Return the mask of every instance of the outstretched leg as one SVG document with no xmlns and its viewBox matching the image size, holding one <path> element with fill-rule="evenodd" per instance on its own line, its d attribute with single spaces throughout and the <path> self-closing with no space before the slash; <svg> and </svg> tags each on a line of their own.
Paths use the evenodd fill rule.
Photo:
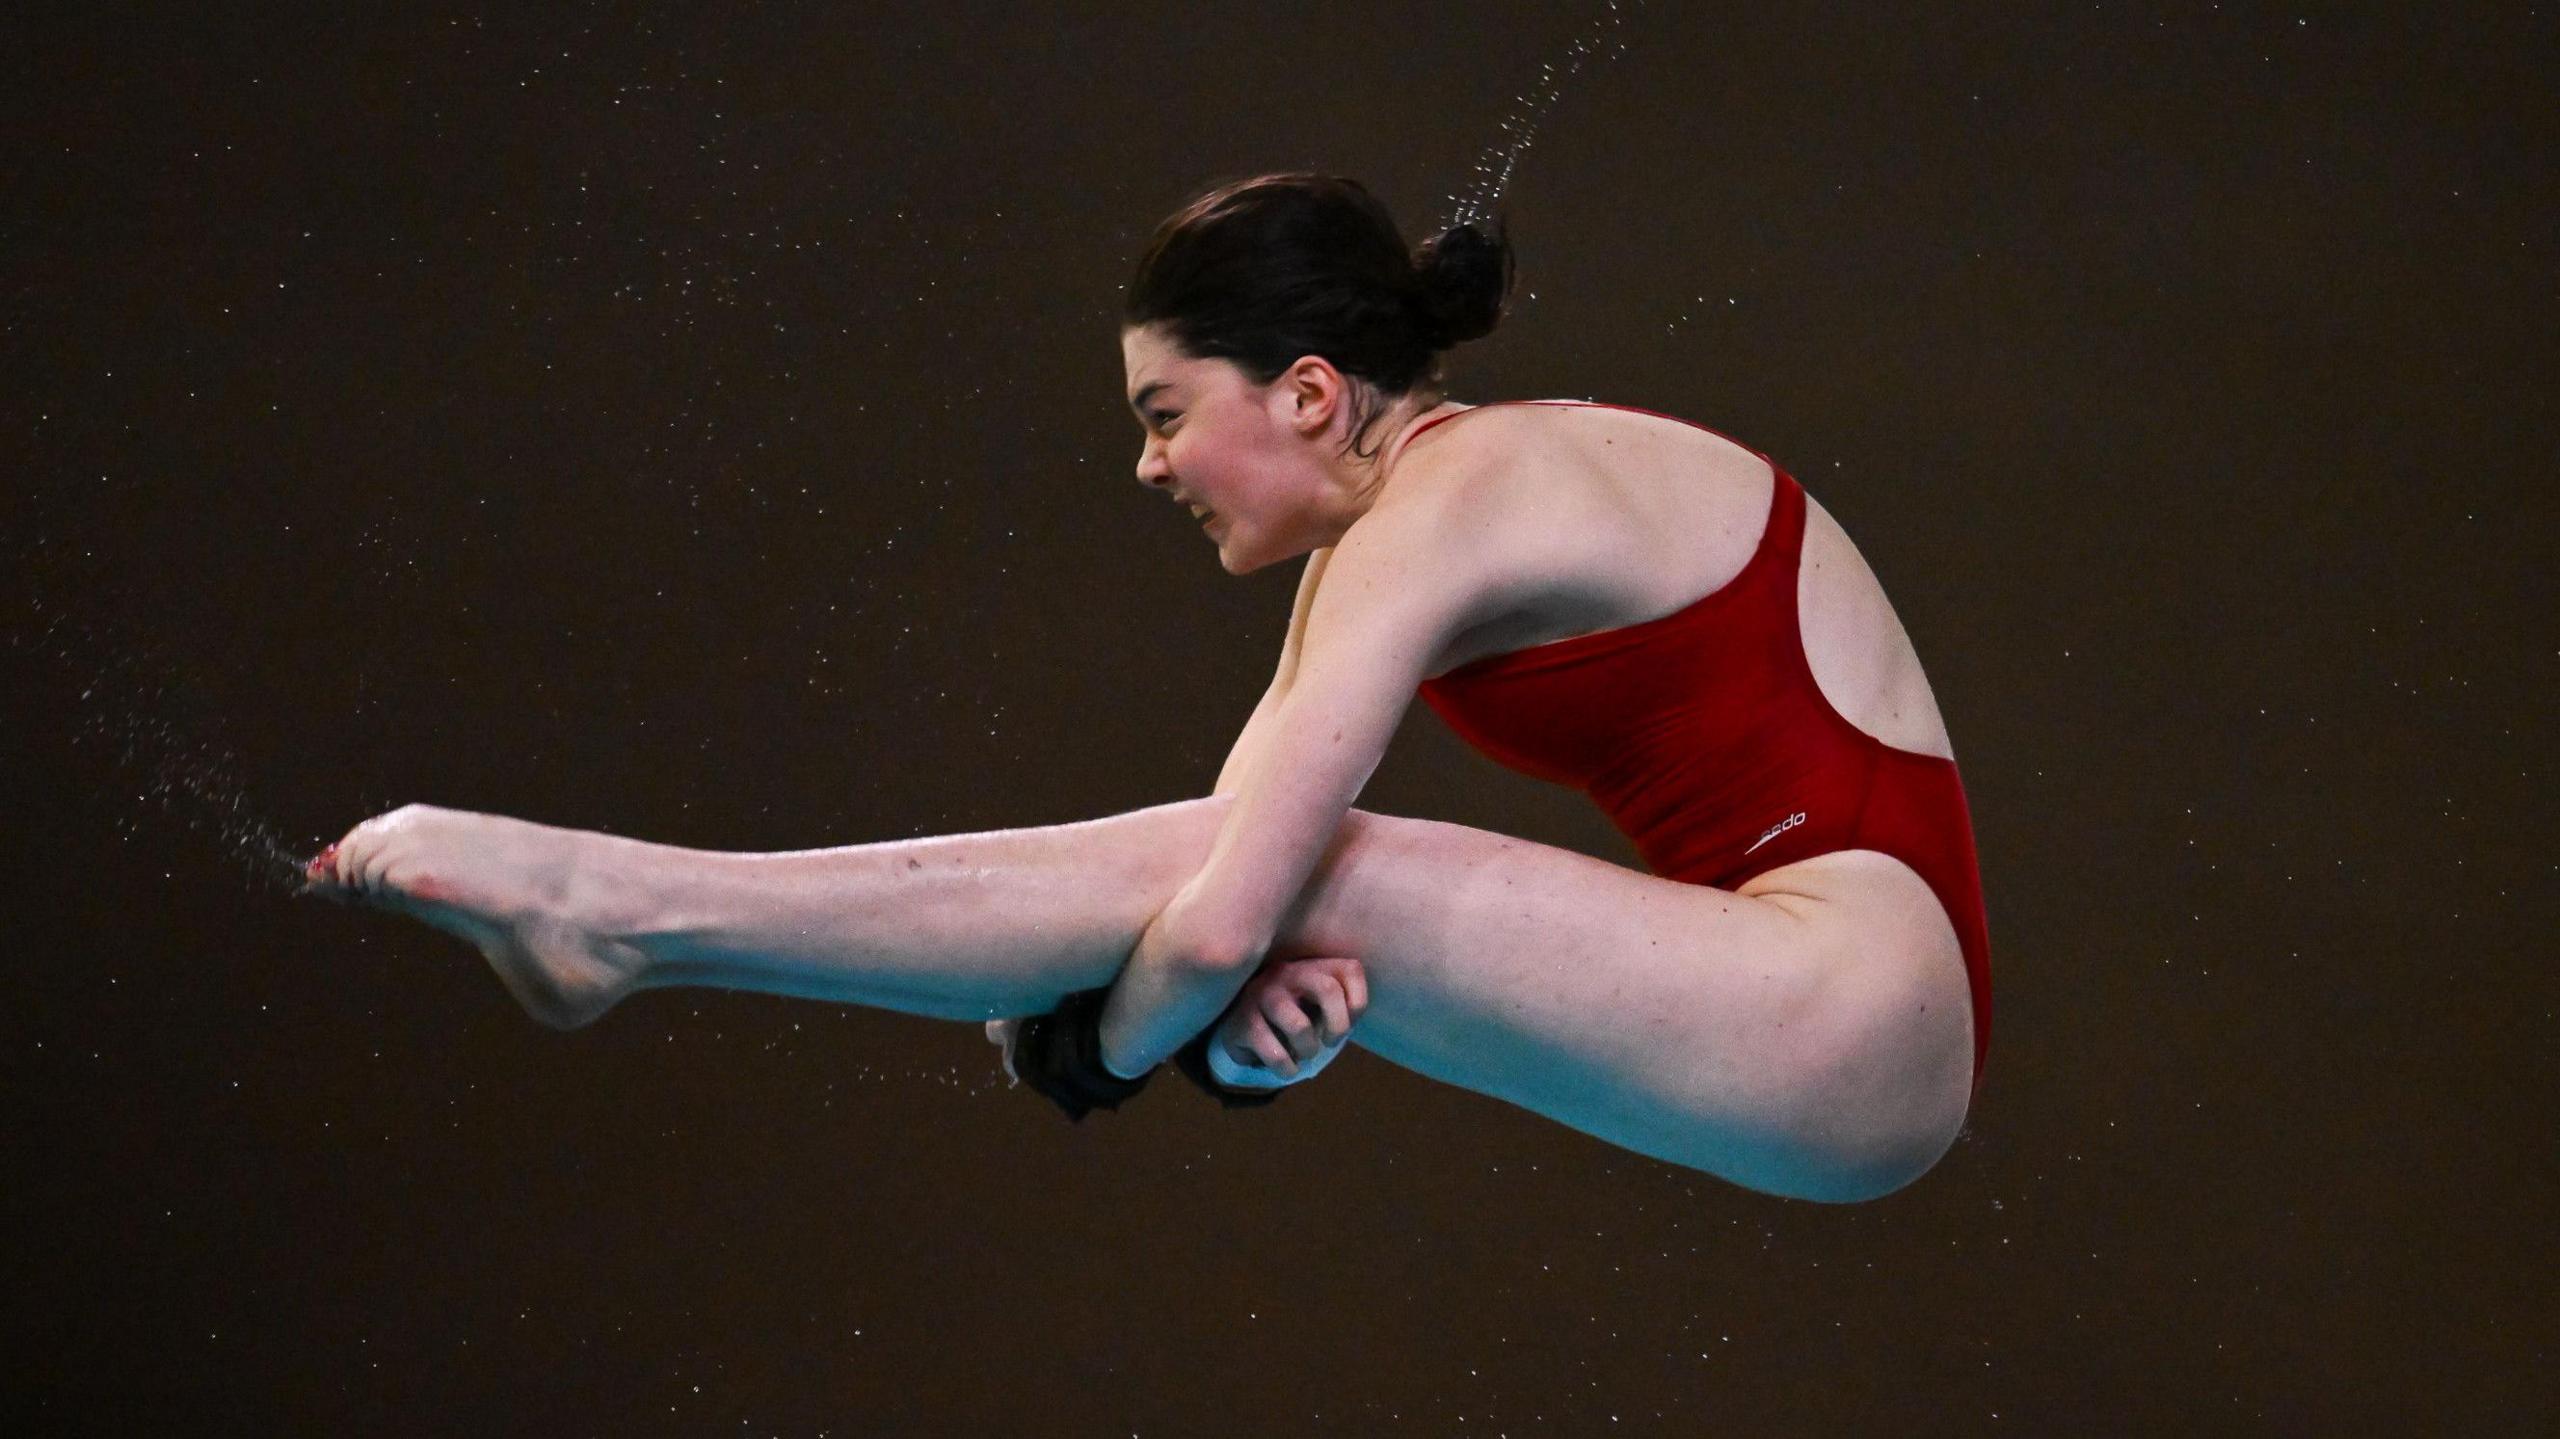
<svg viewBox="0 0 2560 1439">
<path fill-rule="evenodd" d="M 1952 929 L 1927 886 L 1899 860 L 1860 852 L 1857 898 L 1754 897 L 1661 879 L 1586 856 L 1464 826 L 1352 810 L 1276 935 L 1272 957 L 1354 956 L 1368 972 L 1371 1000 L 1353 1039 L 1397 1065 L 1514 1103 L 1616 1144 L 1778 1194 L 1848 1200 L 1890 1191 L 1926 1170 L 1956 1137 L 1970 1089 L 1970 1003 Z M 544 901 L 516 907 L 572 918 L 571 930 L 638 956 L 637 987 L 694 983 L 836 1000 L 969 1021 L 1047 1011 L 1066 993 L 1110 984 L 1148 923 L 1203 866 L 1233 800 L 1214 796 L 1065 825 L 776 854 L 711 853 L 582 834 Z M 509 831 L 482 831 L 473 846 L 491 875 L 528 868 L 503 854 Z"/>
<path fill-rule="evenodd" d="M 1232 800 L 1216 796 L 1076 823 L 781 853 L 731 853 L 682 850 L 633 842 L 605 886 L 623 891 L 605 903 L 637 918 L 625 924 L 651 959 L 637 986 L 705 985 L 854 1003 L 933 1018 L 979 1020 L 1047 1013 L 1068 993 L 1111 985 L 1147 925 L 1203 866 Z"/>
</svg>

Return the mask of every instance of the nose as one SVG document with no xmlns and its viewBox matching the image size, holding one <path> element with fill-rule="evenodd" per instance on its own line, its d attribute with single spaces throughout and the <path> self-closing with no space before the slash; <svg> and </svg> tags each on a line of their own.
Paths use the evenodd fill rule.
<svg viewBox="0 0 2560 1439">
<path fill-rule="evenodd" d="M 1161 487 L 1170 481 L 1170 471 L 1164 455 L 1164 447 L 1160 441 L 1151 437 L 1144 445 L 1136 469 L 1136 476 L 1141 483 L 1154 487 Z"/>
</svg>

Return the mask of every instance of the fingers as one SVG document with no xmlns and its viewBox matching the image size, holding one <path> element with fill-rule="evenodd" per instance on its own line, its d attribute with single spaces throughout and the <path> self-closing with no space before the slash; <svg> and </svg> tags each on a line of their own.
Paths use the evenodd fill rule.
<svg viewBox="0 0 2560 1439">
<path fill-rule="evenodd" d="M 1313 997 L 1318 1004 L 1322 1015 L 1322 1043 L 1328 1047 L 1339 1043 L 1351 1033 L 1352 1021 L 1348 999 L 1340 984 L 1329 984 L 1318 986 Z"/>
<path fill-rule="evenodd" d="M 1239 1063 L 1267 1068 L 1285 1077 L 1296 1077 L 1297 1065 L 1288 1048 L 1260 1013 L 1248 1014 L 1243 1034 L 1229 1043 L 1229 1055 Z"/>
<path fill-rule="evenodd" d="M 1344 987 L 1351 1017 L 1355 1022 L 1368 1006 L 1368 993 L 1364 966 L 1356 959 L 1344 959 L 1337 970 L 1337 977 Z"/>
<path fill-rule="evenodd" d="M 1274 1027 L 1299 1049 L 1298 1057 L 1310 1057 L 1320 1047 L 1331 1047 L 1352 1037 L 1352 1026 L 1370 1003 L 1370 981 L 1359 972 L 1359 960 L 1321 960 L 1279 978 L 1256 999 Z M 1307 1045 L 1295 1044 L 1302 1033 Z"/>
<path fill-rule="evenodd" d="M 1348 957 L 1331 957 L 1306 961 L 1310 970 L 1320 974 L 1339 987 L 1347 1003 L 1349 1016 L 1355 1022 L 1368 1005 L 1368 996 L 1365 969 L 1359 959 Z"/>
<path fill-rule="evenodd" d="M 1312 977 L 1281 998 L 1269 1012 L 1275 1028 L 1280 1032 L 1298 1058 L 1309 1059 L 1322 1049 L 1339 1044 L 1350 1033 L 1351 1021 L 1347 999 L 1339 985 L 1324 977 Z"/>
<path fill-rule="evenodd" d="M 1290 1049 L 1267 1025 L 1261 1026 L 1252 1048 L 1261 1064 L 1286 1078 L 1294 1078 L 1298 1072 L 1298 1064 Z"/>
<path fill-rule="evenodd" d="M 1261 997 L 1259 1009 L 1265 1024 L 1277 1037 L 1287 1054 L 1296 1061 L 1311 1058 L 1321 1047 L 1321 1041 L 1303 1010 L 1299 1007 L 1297 987 L 1293 985 L 1276 985 Z"/>
<path fill-rule="evenodd" d="M 1328 957 L 1271 963 L 1250 982 L 1243 1001 L 1231 1012 L 1218 1040 L 1230 1060 L 1239 1065 L 1264 1067 L 1286 1078 L 1295 1078 L 1303 1065 L 1344 1042 L 1369 1003 L 1365 970 L 1356 958 Z"/>
<path fill-rule="evenodd" d="M 1327 980 L 1319 979 L 1296 986 L 1295 992 L 1274 994 L 1265 998 L 1264 1017 L 1295 1059 L 1305 1061 L 1315 1059 L 1322 1051 L 1341 1045 L 1351 1032 L 1352 1018 L 1347 998 L 1339 986 Z"/>
</svg>

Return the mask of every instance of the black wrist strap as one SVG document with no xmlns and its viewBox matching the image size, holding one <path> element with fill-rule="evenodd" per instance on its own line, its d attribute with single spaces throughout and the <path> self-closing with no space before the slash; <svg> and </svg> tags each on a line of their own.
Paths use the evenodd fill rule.
<svg viewBox="0 0 2560 1439">
<path fill-rule="evenodd" d="M 1023 1083 L 1050 1100 L 1078 1124 L 1094 1107 L 1116 1110 L 1120 1103 L 1145 1088 L 1152 1074 L 1126 1080 L 1110 1073 L 1101 1062 L 1099 1024 L 1109 992 L 1107 988 L 1070 993 L 1052 1013 L 1024 1018 L 1016 1034 L 1012 1065 Z M 1185 1079 L 1228 1109 L 1258 1108 L 1276 1101 L 1280 1089 L 1237 1089 L 1220 1082 L 1208 1067 L 1207 1048 L 1219 1026 L 1215 1022 L 1173 1054 L 1172 1062 Z"/>
<path fill-rule="evenodd" d="M 1109 988 L 1069 993 L 1053 1013 L 1024 1018 L 1017 1032 L 1013 1054 L 1014 1070 L 1022 1082 L 1058 1105 L 1074 1121 L 1079 1123 L 1092 1108 L 1114 1109 L 1146 1087 L 1152 1074 L 1126 1079 L 1111 1074 L 1101 1060 L 1099 1024 Z"/>
</svg>

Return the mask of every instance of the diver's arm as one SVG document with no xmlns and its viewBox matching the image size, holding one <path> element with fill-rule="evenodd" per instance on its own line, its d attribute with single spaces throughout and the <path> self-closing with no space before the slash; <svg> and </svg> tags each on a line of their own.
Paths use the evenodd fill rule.
<svg viewBox="0 0 2560 1439">
<path fill-rule="evenodd" d="M 1297 668 L 1307 618 L 1320 578 L 1332 551 L 1330 547 L 1312 552 L 1304 568 L 1274 676 L 1230 750 L 1212 793 L 1221 796 L 1234 796 L 1253 757 L 1267 743 L 1273 717 L 1287 696 Z"/>
<path fill-rule="evenodd" d="M 1420 684 L 1455 637 L 1487 618 L 1509 579 L 1504 555 L 1448 490 L 1426 490 L 1372 510 L 1347 532 L 1331 554 L 1325 592 L 1308 610 L 1304 653 L 1269 721 L 1269 738 L 1245 759 L 1234 802 L 1206 861 L 1133 950 L 1101 1016 L 1100 1041 L 1106 1067 L 1119 1076 L 1143 1074 L 1220 1016 L 1269 954 L 1283 923 L 1381 760 Z"/>
</svg>

